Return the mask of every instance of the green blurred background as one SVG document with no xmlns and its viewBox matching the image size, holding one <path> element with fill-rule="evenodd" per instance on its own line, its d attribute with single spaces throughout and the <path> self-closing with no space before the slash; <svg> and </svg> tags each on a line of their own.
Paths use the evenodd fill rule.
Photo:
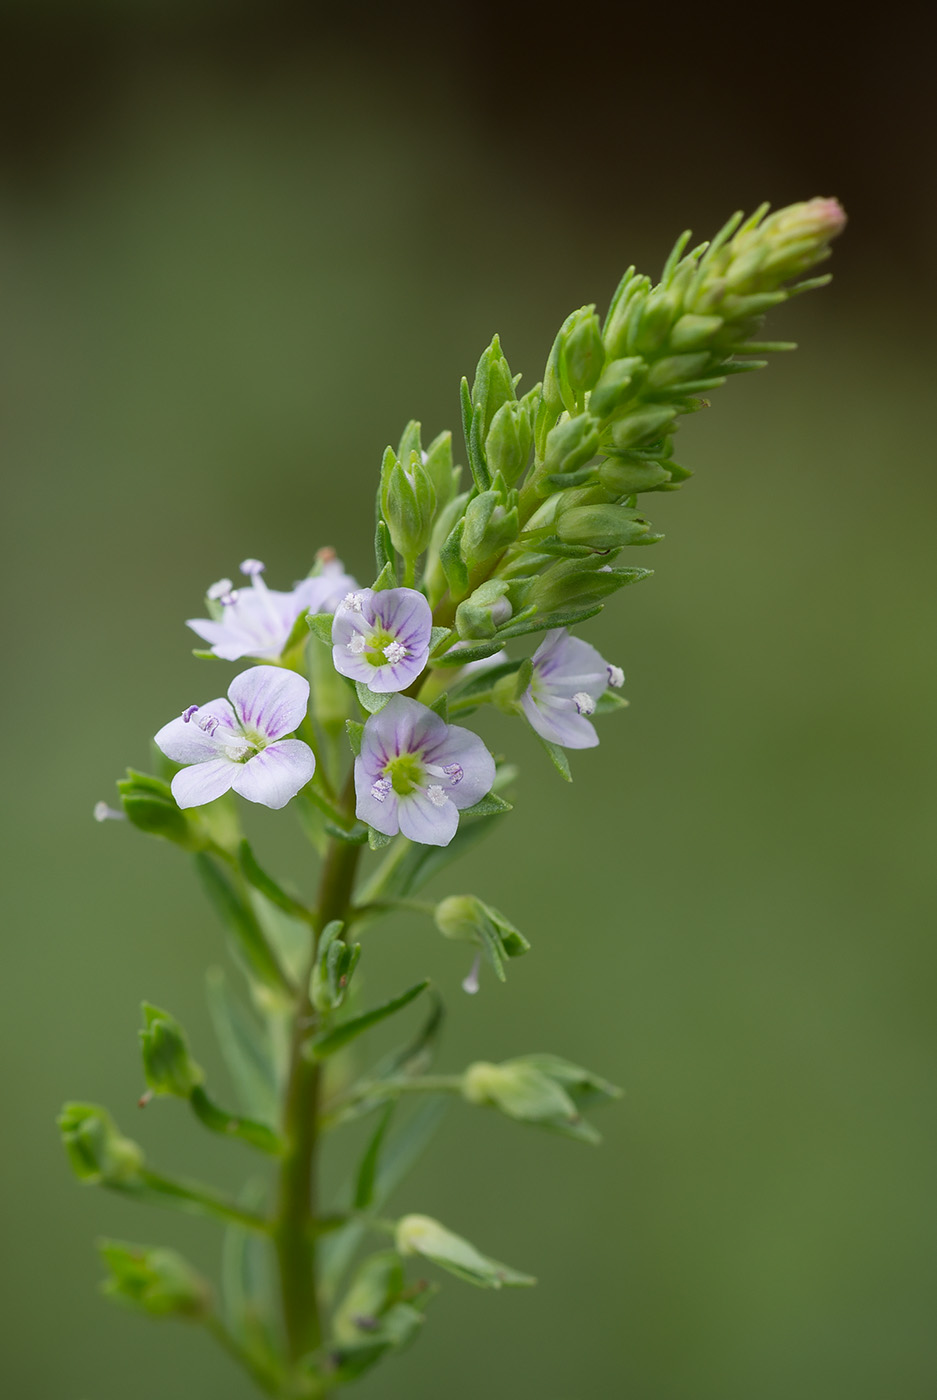
<svg viewBox="0 0 937 1400">
<path fill-rule="evenodd" d="M 431 1214 L 542 1281 L 534 1292 L 489 1296 L 448 1280 L 419 1345 L 360 1386 L 362 1396 L 673 1400 L 923 1400 L 937 1393 L 933 903 L 933 476 L 923 414 L 934 378 L 927 261 L 934 234 L 927 44 L 897 23 L 863 30 L 816 5 L 755 34 L 755 14 L 623 6 L 564 16 L 540 5 L 333 9 L 288 3 L 6 3 L 0 10 L 6 653 L 11 746 L 5 755 L 2 1232 L 3 1389 L 23 1400 L 248 1399 L 250 1387 L 198 1332 L 117 1314 L 96 1296 L 95 1234 L 172 1243 L 212 1267 L 215 1228 L 140 1209 L 73 1184 L 52 1124 L 64 1097 L 102 1100 L 163 1165 L 236 1183 L 247 1155 L 209 1140 L 169 1102 L 138 1116 L 137 1005 L 143 995 L 174 1010 L 213 1071 L 202 972 L 222 955 L 222 937 L 178 853 L 90 815 L 126 763 L 146 764 L 148 736 L 209 684 L 185 627 L 207 584 L 256 554 L 284 587 L 326 542 L 367 579 L 370 500 L 382 448 L 416 415 L 430 435 L 457 422 L 457 382 L 495 330 L 530 386 L 563 314 L 586 300 L 605 302 L 628 261 L 654 272 L 685 223 L 705 237 L 736 207 L 836 193 L 852 213 L 832 288 L 786 307 L 770 329 L 803 349 L 725 390 L 681 431 L 680 456 L 699 473 L 681 494 L 653 498 L 655 580 L 616 598 L 589 634 L 626 672 L 630 705 L 564 787 L 520 727 L 485 719 L 484 733 L 524 765 L 516 816 L 443 888 L 476 889 L 521 924 L 535 952 L 472 1000 L 458 990 L 467 959 L 428 928 L 400 923 L 365 948 L 369 986 L 388 991 L 429 969 L 452 1006 L 442 1068 L 544 1047 L 591 1066 L 627 1087 L 598 1152 L 480 1113 L 456 1112 L 397 1205 Z M 252 830 L 281 874 L 303 848 L 274 846 L 289 819 L 260 811 Z"/>
</svg>

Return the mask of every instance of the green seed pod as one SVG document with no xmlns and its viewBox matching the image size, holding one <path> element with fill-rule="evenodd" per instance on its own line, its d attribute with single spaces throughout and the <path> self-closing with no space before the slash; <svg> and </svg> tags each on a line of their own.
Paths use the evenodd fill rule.
<svg viewBox="0 0 937 1400">
<path fill-rule="evenodd" d="M 470 501 L 465 514 L 461 542 L 462 559 L 469 568 L 481 563 L 507 548 L 517 538 L 519 527 L 516 493 L 509 492 L 504 497 L 498 490 L 491 490 L 482 493 Z"/>
<path fill-rule="evenodd" d="M 105 1239 L 98 1242 L 98 1250 L 110 1276 L 100 1285 L 106 1297 L 152 1316 L 173 1316 L 195 1319 L 205 1316 L 210 1311 L 211 1291 L 207 1282 L 175 1251 L 164 1248 L 151 1248 Z"/>
<path fill-rule="evenodd" d="M 76 1176 L 85 1183 L 112 1186 L 128 1186 L 136 1182 L 144 1165 L 144 1153 L 137 1144 L 122 1136 L 107 1110 L 100 1106 L 72 1102 L 65 1105 L 57 1121 L 69 1162 Z"/>
<path fill-rule="evenodd" d="M 204 1081 L 204 1071 L 192 1060 L 183 1028 L 171 1015 L 144 1001 L 142 1008 L 146 1025 L 140 1032 L 141 1050 L 147 1086 L 155 1095 L 169 1095 L 188 1099 L 195 1088 Z"/>
<path fill-rule="evenodd" d="M 480 640 L 492 637 L 497 629 L 509 620 L 512 614 L 512 607 L 506 596 L 509 590 L 509 584 L 502 580 L 494 579 L 488 581 L 475 590 L 469 598 L 459 604 L 456 613 L 456 629 L 460 638 L 466 640 Z"/>
</svg>

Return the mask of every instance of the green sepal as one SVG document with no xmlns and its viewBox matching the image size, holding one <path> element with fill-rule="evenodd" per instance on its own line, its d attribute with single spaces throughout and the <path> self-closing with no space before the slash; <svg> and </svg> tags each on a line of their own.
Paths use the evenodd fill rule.
<svg viewBox="0 0 937 1400">
<path fill-rule="evenodd" d="M 363 824 L 357 823 L 349 829 L 342 828 L 331 822 L 326 822 L 325 830 L 328 835 L 348 844 L 355 845 L 363 845 L 368 843 L 370 828 Z"/>
<path fill-rule="evenodd" d="M 195 857 L 196 866 L 205 891 L 227 929 L 232 934 L 250 969 L 264 984 L 280 993 L 292 994 L 292 987 L 268 941 L 257 917 L 248 900 L 241 896 L 213 858 L 205 853 L 198 853 Z"/>
<path fill-rule="evenodd" d="M 499 639 L 468 646 L 459 646 L 458 650 L 453 650 L 435 659 L 434 664 L 438 666 L 451 666 L 460 667 L 472 661 L 483 659 L 494 655 L 503 648 L 503 644 Z"/>
<path fill-rule="evenodd" d="M 109 1299 L 154 1317 L 173 1316 L 197 1321 L 207 1315 L 211 1306 L 211 1291 L 207 1282 L 175 1251 L 165 1248 L 155 1248 L 109 1239 L 99 1239 L 96 1246 L 103 1263 L 110 1273 L 100 1286 L 102 1294 Z"/>
<path fill-rule="evenodd" d="M 470 1103 L 492 1105 L 509 1117 L 553 1130 L 582 1141 L 597 1143 L 601 1140 L 597 1131 L 580 1116 L 580 1105 L 619 1097 L 621 1091 L 607 1081 L 555 1056 L 542 1054 L 524 1056 L 498 1064 L 479 1062 L 470 1066 L 463 1077 L 463 1094 Z"/>
<path fill-rule="evenodd" d="M 394 837 L 378 831 L 369 825 L 367 828 L 367 838 L 370 849 L 375 851 L 383 848 L 390 844 Z"/>
<path fill-rule="evenodd" d="M 333 1320 L 334 1345 L 330 1346 L 330 1378 L 333 1383 L 344 1384 L 357 1379 L 389 1352 L 401 1350 L 419 1333 L 424 1321 L 423 1311 L 436 1290 L 423 1284 L 407 1289 L 400 1257 L 392 1250 L 364 1259 Z"/>
<path fill-rule="evenodd" d="M 384 708 L 391 698 L 391 693 L 377 693 L 373 691 L 363 682 L 355 681 L 355 688 L 359 702 L 366 711 L 371 714 L 377 713 Z"/>
<path fill-rule="evenodd" d="M 332 646 L 332 630 L 334 622 L 334 615 L 330 613 L 321 613 L 319 614 L 306 614 L 306 622 L 309 629 L 316 638 L 330 647 Z"/>
<path fill-rule="evenodd" d="M 397 584 L 396 574 L 392 564 L 389 560 L 380 572 L 372 585 L 372 591 L 377 592 L 395 588 Z"/>
<path fill-rule="evenodd" d="M 568 782 L 573 782 L 568 758 L 563 748 L 537 734 L 538 740 L 547 753 L 552 763 L 563 779 Z"/>
<path fill-rule="evenodd" d="M 452 629 L 447 627 L 434 626 L 431 630 L 429 649 L 429 656 L 432 658 L 434 654 L 441 644 L 452 635 Z"/>
<path fill-rule="evenodd" d="M 427 979 L 416 984 L 400 995 L 329 1030 L 314 1036 L 307 1045 L 308 1058 L 321 1060 L 335 1053 L 360 1035 L 407 1006 L 430 985 Z"/>
<path fill-rule="evenodd" d="M 395 1238 L 398 1251 L 405 1256 L 419 1255 L 467 1282 L 482 1287 L 497 1289 L 508 1286 L 529 1286 L 535 1283 L 535 1279 L 483 1255 L 465 1239 L 451 1232 L 432 1218 L 419 1215 L 408 1215 L 398 1221 Z"/>
<path fill-rule="evenodd" d="M 444 691 L 432 703 L 428 708 L 440 717 L 447 725 L 449 721 L 449 716 L 448 693 Z"/>
<path fill-rule="evenodd" d="M 473 895 L 448 896 L 435 909 L 435 921 L 438 929 L 447 938 L 459 941 L 467 941 L 482 949 L 496 976 L 502 982 L 506 980 L 504 964 L 507 959 L 523 955 L 531 948 L 529 942 L 498 910 L 488 905 Z"/>
<path fill-rule="evenodd" d="M 176 803 L 168 783 L 159 778 L 128 768 L 126 778 L 118 780 L 117 785 L 123 809 L 129 821 L 139 829 L 149 834 L 169 840 L 191 851 L 203 849 L 206 844 L 206 836 L 198 829 L 198 817 L 189 818 Z"/>
<path fill-rule="evenodd" d="M 455 600 L 463 597 L 469 592 L 469 574 L 461 550 L 465 519 L 464 515 L 459 518 L 440 548 L 439 561 L 451 595 Z"/>
<path fill-rule="evenodd" d="M 221 660 L 213 651 L 204 649 L 193 648 L 191 653 L 196 659 L 213 660 Z"/>
<path fill-rule="evenodd" d="M 345 723 L 346 732 L 351 750 L 355 758 L 360 755 L 361 746 L 364 729 L 364 725 L 357 721 L 349 719 Z"/>
<path fill-rule="evenodd" d="M 629 707 L 630 702 L 614 690 L 606 689 L 595 703 L 595 714 L 609 713 Z"/>
<path fill-rule="evenodd" d="M 512 804 L 491 791 L 469 807 L 461 809 L 460 815 L 461 819 L 499 815 L 514 809 Z"/>
<path fill-rule="evenodd" d="M 379 508 L 376 523 L 374 549 L 376 570 L 379 576 L 388 565 L 392 565 L 394 553 L 388 526 L 380 514 Z M 380 493 L 378 493 L 378 507 L 380 499 Z"/>
<path fill-rule="evenodd" d="M 557 611 L 544 615 L 536 616 L 506 627 L 498 635 L 498 639 L 502 644 L 509 639 L 528 634 L 564 627 L 571 627 L 596 615 L 603 609 L 601 602 L 582 607 Z"/>
<path fill-rule="evenodd" d="M 242 838 L 238 850 L 238 859 L 241 871 L 248 883 L 263 894 L 269 901 L 289 915 L 305 920 L 310 919 L 310 912 L 303 903 L 287 893 L 260 867 L 246 838 Z"/>
</svg>

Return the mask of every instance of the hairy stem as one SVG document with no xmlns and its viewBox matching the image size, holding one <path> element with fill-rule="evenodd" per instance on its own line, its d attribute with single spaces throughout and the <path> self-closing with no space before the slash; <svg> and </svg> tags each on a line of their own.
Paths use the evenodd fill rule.
<svg viewBox="0 0 937 1400">
<path fill-rule="evenodd" d="M 314 1221 L 316 1210 L 315 1170 L 321 1067 L 304 1054 L 304 1047 L 316 1027 L 316 1014 L 309 997 L 309 984 L 316 957 L 319 935 L 330 921 L 347 917 L 361 847 L 334 839 L 329 844 L 321 875 L 317 913 L 309 963 L 298 994 L 292 1025 L 289 1069 L 281 1130 L 285 1146 L 280 1176 L 277 1213 L 274 1227 L 284 1320 L 290 1358 L 294 1361 L 318 1347 L 323 1337 L 316 1286 Z M 354 784 L 350 777 L 342 798 L 343 811 L 353 810 Z"/>
</svg>

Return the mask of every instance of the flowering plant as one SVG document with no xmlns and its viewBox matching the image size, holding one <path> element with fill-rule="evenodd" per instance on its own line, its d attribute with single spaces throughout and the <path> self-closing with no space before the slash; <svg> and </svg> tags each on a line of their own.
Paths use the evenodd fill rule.
<svg viewBox="0 0 937 1400">
<path fill-rule="evenodd" d="M 268 589 L 260 561 L 243 561 L 244 589 L 222 579 L 206 591 L 206 617 L 188 624 L 211 649 L 197 655 L 247 663 L 219 699 L 188 706 L 156 732 L 157 771 L 120 780 L 120 810 L 98 804 L 98 819 L 118 817 L 189 852 L 233 943 L 249 1000 L 246 1006 L 219 973 L 210 984 L 212 1013 L 241 1106 L 232 1113 L 210 1095 L 181 1025 L 167 1012 L 145 1002 L 141 1047 L 146 1094 L 184 1099 L 207 1130 L 238 1139 L 273 1163 L 271 1199 L 250 1189 L 238 1198 L 156 1171 L 100 1105 L 69 1103 L 58 1120 L 70 1162 L 80 1181 L 221 1221 L 227 1233 L 221 1295 L 172 1249 L 103 1241 L 106 1295 L 155 1316 L 173 1316 L 203 1324 L 269 1395 L 313 1400 L 356 1380 L 419 1333 L 435 1286 L 410 1278 L 405 1261 L 415 1257 L 480 1287 L 526 1286 L 533 1282 L 426 1215 L 387 1216 L 388 1202 L 452 1098 L 588 1142 L 598 1137 L 582 1110 L 618 1094 L 602 1077 L 549 1053 L 471 1064 L 460 1074 L 431 1073 L 443 1013 L 427 979 L 374 1004 L 361 1004 L 360 934 L 399 908 L 430 916 L 444 937 L 472 944 L 475 959 L 463 987 L 477 992 L 482 958 L 498 978 L 530 945 L 505 915 L 470 893 L 420 901 L 420 888 L 505 818 L 515 774 L 464 722 L 489 704 L 529 725 L 564 779 L 571 777 L 567 752 L 599 744 L 595 720 L 622 707 L 623 670 L 571 631 L 598 613 L 610 595 L 650 573 L 620 562 L 621 550 L 657 541 L 637 497 L 679 488 L 691 473 L 672 456 L 676 422 L 732 376 L 764 365 L 755 355 L 791 347 L 754 338 L 768 309 L 827 278 L 801 278 L 825 258 L 845 219 L 835 200 L 817 199 L 769 215 L 735 216 L 710 243 L 686 252 L 688 234 L 678 241 L 656 286 L 628 269 L 601 324 L 592 305 L 571 313 L 557 335 L 541 381 L 522 397 L 496 337 L 462 386 L 462 418 L 470 475 L 464 490 L 448 432 L 423 447 L 416 421 L 384 455 L 377 498 L 375 578 L 365 587 L 345 573 L 332 550 L 321 550 L 310 575 L 287 592 Z M 311 907 L 260 865 L 240 828 L 236 796 L 277 810 L 291 805 L 321 859 L 318 898 Z M 318 1187 L 321 1144 L 346 1123 L 368 1117 L 373 1125 L 357 1169 L 335 1201 L 321 1201 Z M 430 1007 L 414 1039 L 366 1069 L 357 1057 L 369 1031 L 421 1000 Z"/>
</svg>

